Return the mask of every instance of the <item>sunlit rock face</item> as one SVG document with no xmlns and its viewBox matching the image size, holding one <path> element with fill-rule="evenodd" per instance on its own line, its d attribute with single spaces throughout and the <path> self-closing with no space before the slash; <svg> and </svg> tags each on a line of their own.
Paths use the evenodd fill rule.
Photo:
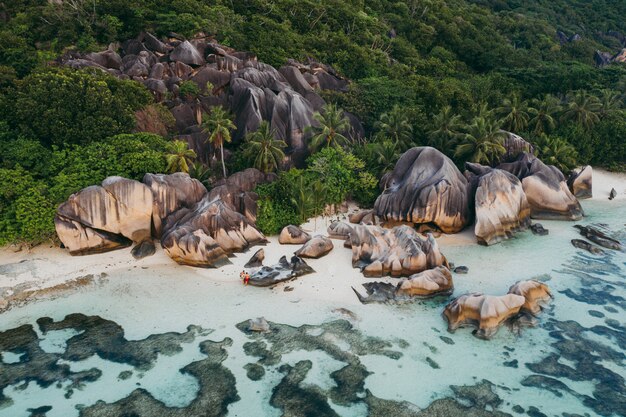
<svg viewBox="0 0 626 417">
<path fill-rule="evenodd" d="M 161 237 L 164 221 L 169 215 L 181 208 L 189 208 L 199 201 L 206 195 L 207 191 L 203 184 L 184 173 L 167 174 L 153 174 L 147 173 L 143 179 L 143 183 L 149 187 L 153 195 L 153 200 L 152 219 L 156 238 Z"/>
<path fill-rule="evenodd" d="M 377 198 L 374 208 L 378 216 L 387 221 L 404 222 L 432 225 L 446 233 L 457 233 L 467 225 L 470 216 L 469 207 L 468 182 L 451 160 L 441 152 L 431 147 L 415 147 L 404 153 L 397 162 L 393 171 L 385 180 L 383 193 Z"/>
<path fill-rule="evenodd" d="M 348 216 L 349 217 L 349 222 L 353 224 L 376 225 L 377 221 L 376 220 L 376 215 L 374 210 L 361 210 Z"/>
<path fill-rule="evenodd" d="M 527 280 L 523 281 L 520 281 L 511 286 L 508 292 L 510 294 L 522 295 L 526 299 L 521 309 L 523 311 L 535 315 L 539 314 L 542 310 L 552 299 L 552 295 L 548 286 L 544 283 L 534 280 Z"/>
<path fill-rule="evenodd" d="M 413 228 L 406 226 L 397 226 L 392 229 L 386 229 L 376 226 L 355 225 L 350 236 L 350 244 L 352 251 L 352 263 L 354 268 L 360 268 L 365 276 L 372 277 L 379 277 L 387 275 L 396 276 L 407 276 L 443 265 L 448 266 L 447 260 L 441 253 L 435 240 L 430 234 L 427 238 L 422 238 Z"/>
<path fill-rule="evenodd" d="M 479 293 L 473 293 L 460 296 L 447 305 L 443 313 L 448 322 L 448 330 L 453 331 L 460 327 L 468 325 L 475 327 L 477 330 L 474 335 L 483 338 L 489 338 L 496 334 L 499 327 L 506 320 L 517 314 L 526 302 L 526 298 L 520 295 L 514 294 L 509 294 L 501 296 L 496 296 L 486 295 Z"/>
<path fill-rule="evenodd" d="M 341 221 L 334 221 L 328 226 L 327 231 L 330 237 L 334 239 L 347 239 L 350 235 L 353 230 L 353 226 L 345 222 Z"/>
<path fill-rule="evenodd" d="M 581 199 L 592 198 L 592 167 L 588 165 L 587 166 L 574 170 L 570 175 L 567 181 L 567 185 L 572 193 L 576 198 Z"/>
<path fill-rule="evenodd" d="M 181 264 L 204 267 L 214 266 L 217 262 L 226 261 L 227 255 L 233 252 L 241 251 L 253 245 L 266 242 L 265 238 L 247 218 L 234 210 L 220 199 L 210 200 L 208 195 L 190 209 L 183 208 L 168 217 L 164 226 L 161 244 L 170 257 Z"/>
<path fill-rule="evenodd" d="M 520 155 L 515 162 L 500 164 L 497 168 L 510 172 L 521 180 L 523 188 L 531 209 L 531 217 L 537 219 L 578 220 L 582 218 L 583 211 L 578 201 L 568 188 L 564 176 L 556 167 L 547 165 L 530 153 L 525 153 Z"/>
<path fill-rule="evenodd" d="M 399 283 L 396 291 L 397 295 L 405 295 L 413 297 L 420 297 L 424 298 L 439 295 L 451 294 L 453 290 L 453 281 L 452 276 L 448 268 L 444 266 L 438 266 L 438 267 L 415 274 L 406 279 L 404 279 Z"/>
<path fill-rule="evenodd" d="M 103 181 L 102 185 L 88 187 L 73 195 L 58 208 L 55 218 L 55 225 L 57 233 L 60 239 L 73 255 L 103 252 L 123 246 L 127 246 L 131 242 L 139 243 L 150 239 L 151 231 L 151 220 L 153 201 L 152 193 L 148 187 L 140 182 L 119 177 L 109 177 Z"/>
<path fill-rule="evenodd" d="M 300 227 L 293 225 L 288 225 L 283 228 L 280 233 L 279 238 L 279 244 L 303 244 L 310 240 L 311 236 L 307 232 L 303 231 Z"/>
<path fill-rule="evenodd" d="M 514 232 L 526 229 L 530 224 L 530 208 L 520 180 L 510 173 L 502 170 L 482 166 L 477 164 L 466 163 L 466 176 L 470 177 L 471 182 L 476 182 L 475 201 L 475 212 L 476 222 L 474 231 L 478 242 L 485 245 L 491 245 L 511 237 Z"/>
<path fill-rule="evenodd" d="M 515 134 L 511 132 L 504 132 L 506 135 L 504 139 L 503 146 L 505 149 L 504 155 L 500 158 L 500 162 L 505 162 L 514 161 L 520 154 L 525 153 L 534 153 L 534 147 L 530 143 L 520 136 Z"/>
<path fill-rule="evenodd" d="M 323 236 L 315 236 L 308 241 L 299 249 L 295 253 L 295 255 L 300 257 L 307 258 L 319 258 L 329 253 L 334 247 L 331 239 L 327 237 Z"/>
</svg>

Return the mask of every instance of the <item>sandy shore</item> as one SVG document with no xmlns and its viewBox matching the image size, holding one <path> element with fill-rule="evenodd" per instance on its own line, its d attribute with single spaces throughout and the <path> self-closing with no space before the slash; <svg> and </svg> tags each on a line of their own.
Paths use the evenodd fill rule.
<svg viewBox="0 0 626 417">
<path fill-rule="evenodd" d="M 49 245 L 41 245 L 32 249 L 14 252 L 8 247 L 0 248 L 0 311 L 44 297 L 55 297 L 93 285 L 121 274 L 141 278 L 149 271 L 167 279 L 176 279 L 182 275 L 204 279 L 218 286 L 240 286 L 239 273 L 258 247 L 254 247 L 244 253 L 238 253 L 231 257 L 231 263 L 218 269 L 203 269 L 177 265 L 158 247 L 156 254 L 141 260 L 135 260 L 128 249 L 93 255 L 73 257 L 65 250 Z M 333 301 L 349 306 L 359 303 L 351 287 L 362 289 L 361 284 L 365 281 L 360 271 L 351 267 L 351 251 L 343 247 L 343 240 L 333 240 L 335 247 L 328 255 L 320 259 L 306 261 L 315 269 L 316 273 L 294 281 L 277 284 L 271 291 L 284 292 L 283 296 L 287 301 L 297 302 L 302 299 Z M 626 198 L 626 175 L 593 169 L 593 200 L 621 204 Z M 443 252 L 451 260 L 461 264 L 464 259 L 452 259 L 447 254 L 451 252 L 456 253 L 463 247 L 476 244 L 472 225 L 460 233 L 453 235 L 443 235 L 437 239 Z M 289 257 L 300 246 L 296 245 L 280 245 L 275 235 L 265 247 L 265 265 L 275 264 L 283 254 Z M 346 214 L 309 220 L 302 228 L 312 234 L 326 234 L 326 228 L 334 220 L 346 220 Z M 608 194 L 613 187 L 619 194 L 612 202 L 608 202 Z"/>
</svg>

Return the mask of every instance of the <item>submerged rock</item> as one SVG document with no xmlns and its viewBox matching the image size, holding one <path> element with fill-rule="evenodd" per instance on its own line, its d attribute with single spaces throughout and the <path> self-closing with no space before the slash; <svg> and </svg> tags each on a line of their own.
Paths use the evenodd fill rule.
<svg viewBox="0 0 626 417">
<path fill-rule="evenodd" d="M 585 250 L 593 254 L 604 254 L 604 251 L 601 249 L 584 240 L 580 239 L 573 239 L 572 238 L 571 243 L 574 247 Z"/>
<path fill-rule="evenodd" d="M 452 270 L 456 273 L 459 274 L 466 274 L 469 272 L 469 268 L 466 266 L 461 266 L 463 265 L 456 267 Z"/>
<path fill-rule="evenodd" d="M 581 199 L 592 198 L 592 167 L 588 165 L 573 171 L 572 172 L 567 180 L 567 184 L 569 188 L 572 193 L 576 198 Z"/>
<path fill-rule="evenodd" d="M 153 201 L 152 193 L 148 187 L 140 182 L 119 177 L 109 177 L 102 182 L 102 186 L 91 186 L 71 195 L 66 202 L 60 205 L 55 216 L 55 228 L 60 239 L 69 250 L 72 255 L 80 255 L 103 252 L 125 246 L 129 246 L 131 242 L 139 243 L 150 239 L 151 233 L 151 221 Z"/>
<path fill-rule="evenodd" d="M 270 330 L 270 326 L 266 319 L 264 317 L 260 317 L 258 318 L 249 320 L 248 330 L 250 331 L 259 332 L 266 332 Z"/>
<path fill-rule="evenodd" d="M 329 253 L 334 247 L 333 243 L 328 237 L 322 236 L 315 236 L 304 244 L 302 247 L 295 252 L 296 256 L 304 258 L 313 258 L 317 259 Z"/>
<path fill-rule="evenodd" d="M 443 313 L 448 322 L 448 330 L 452 332 L 458 328 L 468 325 L 476 327 L 474 335 L 481 338 L 489 338 L 496 334 L 499 327 L 506 320 L 519 313 L 522 306 L 526 303 L 526 299 L 522 295 L 510 294 L 498 296 L 485 295 L 481 293 L 470 293 L 458 297 L 446 306 Z"/>
<path fill-rule="evenodd" d="M 619 241 L 611 237 L 604 232 L 598 227 L 593 225 L 588 226 L 576 225 L 574 227 L 578 229 L 581 235 L 585 237 L 591 241 L 605 248 L 619 251 L 622 250 L 622 246 Z"/>
<path fill-rule="evenodd" d="M 520 311 L 526 312 L 535 316 L 540 313 L 545 306 L 550 302 L 553 297 L 548 286 L 541 282 L 534 280 L 527 280 L 523 281 L 519 281 L 509 288 L 508 294 L 514 294 L 523 296 L 526 300 Z"/>
<path fill-rule="evenodd" d="M 300 227 L 292 225 L 288 225 L 283 228 L 279 236 L 279 244 L 303 244 L 309 241 L 311 237 L 307 232 L 303 231 Z"/>
<path fill-rule="evenodd" d="M 227 261 L 227 255 L 233 252 L 241 251 L 253 245 L 267 242 L 265 237 L 246 217 L 235 211 L 220 199 L 209 200 L 208 195 L 192 207 L 180 209 L 168 217 L 164 229 L 161 244 L 170 257 L 180 264 L 203 267 L 215 266 L 217 262 Z"/>
<path fill-rule="evenodd" d="M 544 228 L 542 224 L 538 223 L 534 223 L 530 225 L 531 232 L 535 235 L 544 236 L 549 234 L 549 230 Z"/>
<path fill-rule="evenodd" d="M 530 208 L 520 180 L 511 173 L 498 169 L 493 169 L 476 164 L 466 163 L 468 174 L 478 176 L 475 197 L 476 224 L 474 230 L 478 243 L 486 245 L 491 245 L 511 237 L 514 232 L 526 229 L 530 224 Z"/>
<path fill-rule="evenodd" d="M 285 256 L 282 256 L 277 264 L 270 266 L 264 266 L 260 269 L 252 274 L 250 278 L 249 285 L 263 287 L 271 286 L 277 283 L 315 272 L 304 260 L 294 255 L 289 262 Z"/>
<path fill-rule="evenodd" d="M 355 225 L 350 236 L 350 244 L 352 251 L 352 266 L 360 269 L 366 277 L 379 277 L 387 275 L 398 276 L 407 276 L 440 266 L 448 266 L 446 258 L 441 254 L 436 241 L 430 234 L 425 240 L 412 228 L 408 226 L 397 226 L 392 229 L 386 229 L 376 226 Z"/>
<path fill-rule="evenodd" d="M 264 249 L 262 248 L 258 250 L 257 250 L 244 266 L 244 268 L 252 268 L 261 267 L 265 258 Z"/>
<path fill-rule="evenodd" d="M 525 153 L 520 155 L 515 162 L 499 164 L 497 168 L 510 172 L 521 180 L 523 189 L 531 209 L 531 217 L 536 219 L 579 220 L 583 217 L 583 210 L 575 196 L 571 193 L 565 181 L 565 177 L 556 167 L 547 165 L 530 153 Z"/>
<path fill-rule="evenodd" d="M 390 175 L 383 180 L 384 191 L 376 200 L 374 209 L 379 217 L 386 221 L 403 222 L 408 222 L 416 224 L 432 224 L 445 233 L 456 233 L 463 229 L 469 221 L 469 203 L 468 182 L 451 160 L 441 152 L 431 147 L 415 147 L 404 153 L 399 159 Z"/>
</svg>

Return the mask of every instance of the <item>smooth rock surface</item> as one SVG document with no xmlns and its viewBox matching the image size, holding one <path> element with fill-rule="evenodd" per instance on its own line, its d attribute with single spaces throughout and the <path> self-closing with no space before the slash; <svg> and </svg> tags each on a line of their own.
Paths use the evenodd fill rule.
<svg viewBox="0 0 626 417">
<path fill-rule="evenodd" d="M 319 236 L 315 236 L 309 240 L 299 249 L 295 253 L 296 256 L 303 258 L 312 258 L 316 259 L 321 257 L 329 253 L 334 247 L 332 240 L 327 237 L 317 235 Z"/>
<path fill-rule="evenodd" d="M 591 166 L 588 165 L 573 171 L 572 172 L 567 180 L 567 184 L 570 190 L 575 197 L 579 199 L 583 199 L 592 198 L 593 195 L 592 190 L 592 180 L 593 172 Z"/>
<path fill-rule="evenodd" d="M 288 225 L 283 228 L 280 233 L 279 238 L 279 244 L 303 244 L 307 242 L 311 239 L 311 236 L 299 227 L 294 225 Z"/>
<path fill-rule="evenodd" d="M 534 280 L 524 280 L 516 283 L 510 287 L 508 293 L 523 296 L 526 300 L 524 304 L 521 308 L 522 311 L 535 315 L 539 314 L 543 309 L 551 300 L 553 297 L 548 286 L 544 283 Z"/>
</svg>

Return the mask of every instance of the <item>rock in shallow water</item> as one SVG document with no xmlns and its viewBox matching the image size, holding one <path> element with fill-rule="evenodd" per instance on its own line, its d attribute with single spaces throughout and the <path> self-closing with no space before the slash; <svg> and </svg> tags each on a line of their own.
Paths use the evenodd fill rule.
<svg viewBox="0 0 626 417">
<path fill-rule="evenodd" d="M 538 223 L 535 223 L 530 225 L 531 232 L 535 235 L 544 236 L 549 234 L 549 230 L 544 228 L 542 224 Z"/>
<path fill-rule="evenodd" d="M 585 237 L 591 241 L 605 248 L 619 251 L 622 250 L 622 246 L 620 242 L 601 230 L 600 227 L 592 225 L 588 226 L 577 225 L 573 226 L 578 229 L 581 235 Z"/>
<path fill-rule="evenodd" d="M 546 305 L 550 302 L 553 297 L 548 286 L 541 282 L 534 280 L 524 280 L 516 283 L 510 287 L 508 293 L 523 296 L 526 300 L 520 311 L 527 312 L 535 316 L 541 312 Z"/>
<path fill-rule="evenodd" d="M 469 207 L 468 182 L 451 160 L 436 149 L 429 147 L 415 147 L 404 153 L 397 162 L 392 172 L 384 181 L 384 191 L 376 200 L 374 208 L 377 215 L 386 221 L 407 222 L 418 224 L 432 224 L 445 233 L 457 233 L 466 226 L 470 218 Z"/>
<path fill-rule="evenodd" d="M 581 239 L 573 239 L 572 238 L 571 243 L 574 247 L 585 250 L 593 254 L 604 254 L 604 251 L 588 242 Z"/>
</svg>

